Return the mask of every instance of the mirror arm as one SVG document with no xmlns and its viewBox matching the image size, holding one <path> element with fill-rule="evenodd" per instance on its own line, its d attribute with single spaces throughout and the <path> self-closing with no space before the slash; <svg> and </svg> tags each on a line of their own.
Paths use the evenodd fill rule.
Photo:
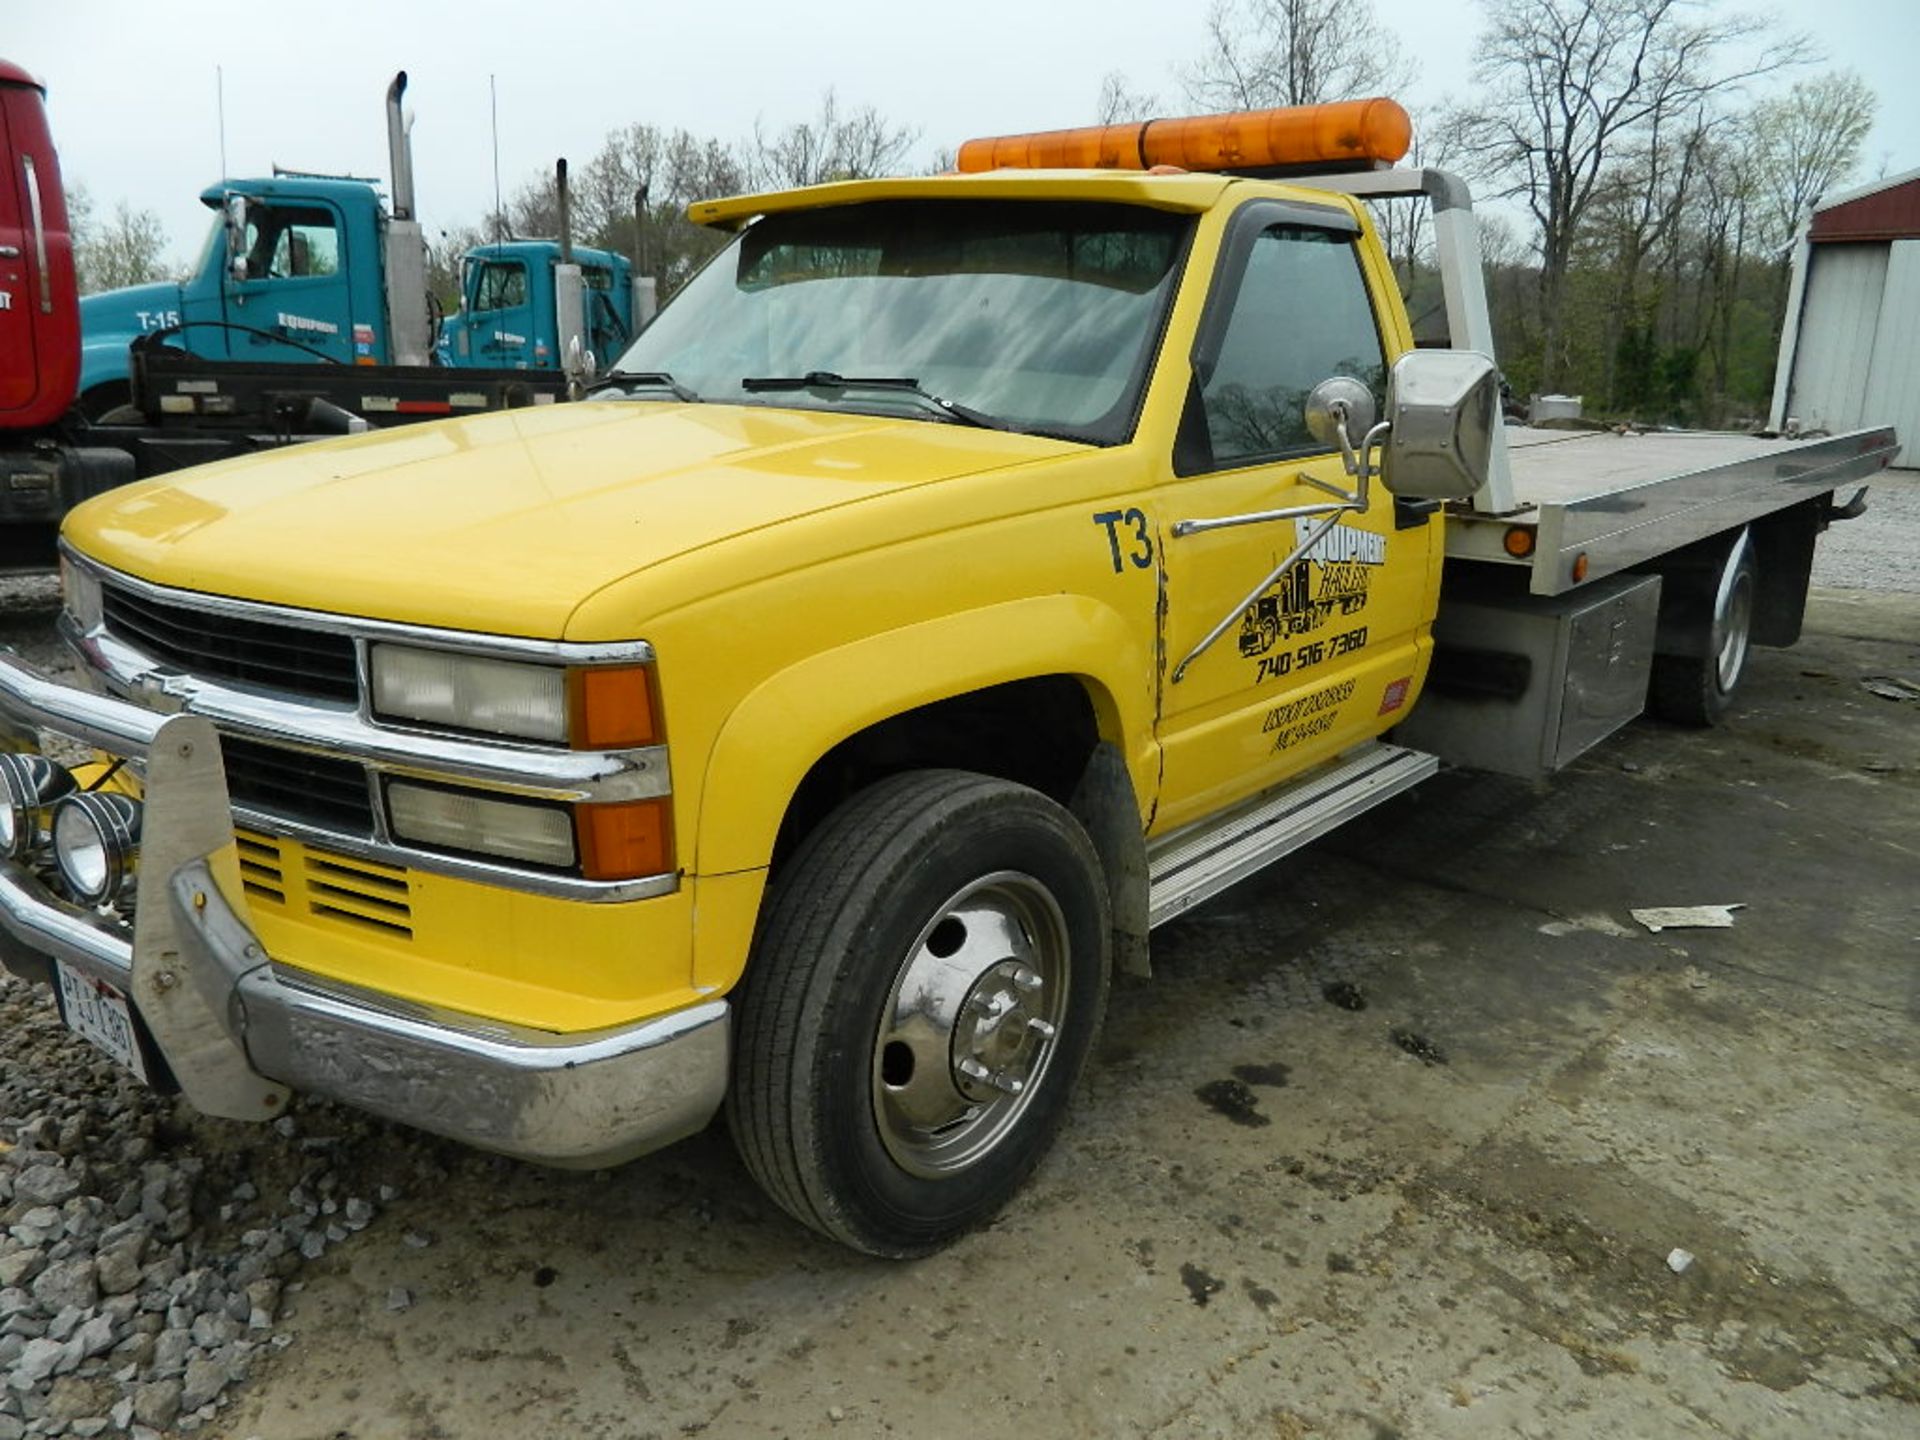
<svg viewBox="0 0 1920 1440">
<path fill-rule="evenodd" d="M 1173 683 L 1179 683 L 1191 665 L 1218 641 L 1233 623 L 1252 605 L 1289 569 L 1311 550 L 1332 528 L 1350 507 L 1343 505 L 1329 508 L 1329 513 L 1249 592 L 1241 602 L 1230 610 L 1196 646 L 1176 665 L 1171 678 Z"/>
<path fill-rule="evenodd" d="M 1345 513 L 1366 513 L 1370 504 L 1370 482 L 1378 472 L 1370 458 L 1392 428 L 1389 421 L 1378 422 L 1367 431 L 1357 453 L 1346 431 L 1345 405 L 1335 402 L 1340 415 L 1334 428 L 1347 473 L 1358 478 L 1354 492 L 1347 492 L 1302 471 L 1295 477 L 1336 497 L 1336 503 L 1295 506 L 1235 516 L 1174 522 L 1171 533 L 1176 538 L 1230 527 L 1317 515 L 1325 517 L 1181 660 L 1172 673 L 1171 682 L 1178 684 L 1193 663 L 1217 642 L 1238 618 L 1325 536 Z"/>
<path fill-rule="evenodd" d="M 1224 517 L 1176 521 L 1172 527 L 1172 535 L 1177 538 L 1226 528 L 1344 512 L 1356 508 L 1351 497 L 1331 487 L 1321 485 L 1340 497 L 1340 503 L 1299 505 Z M 1309 479 L 1303 474 L 1300 479 Z"/>
</svg>

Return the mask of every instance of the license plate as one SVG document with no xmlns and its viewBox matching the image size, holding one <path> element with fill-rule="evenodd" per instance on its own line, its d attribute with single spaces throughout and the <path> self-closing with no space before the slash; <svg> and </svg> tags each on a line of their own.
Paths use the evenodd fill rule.
<svg viewBox="0 0 1920 1440">
<path fill-rule="evenodd" d="M 129 1001 L 117 988 L 87 976 L 56 960 L 63 1018 L 69 1029 L 87 1039 L 147 1084 L 148 1077 Z"/>
</svg>

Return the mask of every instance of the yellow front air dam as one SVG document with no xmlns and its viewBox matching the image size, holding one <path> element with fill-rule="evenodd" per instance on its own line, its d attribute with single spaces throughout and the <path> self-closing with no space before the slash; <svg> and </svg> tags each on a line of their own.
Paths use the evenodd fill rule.
<svg viewBox="0 0 1920 1440">
<path fill-rule="evenodd" d="M 665 896 L 607 904 L 532 894 L 485 883 L 370 861 L 293 840 L 237 831 L 245 905 L 257 935 L 275 961 L 315 975 L 404 1000 L 560 1034 L 603 1029 L 683 1008 L 702 998 L 691 986 L 693 902 L 687 885 Z"/>
</svg>

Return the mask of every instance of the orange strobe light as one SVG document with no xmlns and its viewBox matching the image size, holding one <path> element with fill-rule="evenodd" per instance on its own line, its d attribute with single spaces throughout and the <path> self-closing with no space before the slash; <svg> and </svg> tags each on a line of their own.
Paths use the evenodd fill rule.
<svg viewBox="0 0 1920 1440">
<path fill-rule="evenodd" d="M 956 168 L 963 173 L 1008 168 L 1092 168 L 1147 170 L 1155 166 L 1173 166 L 1195 171 L 1258 170 L 1282 167 L 1391 164 L 1405 155 L 1411 143 L 1411 121 L 1402 107 L 1390 98 L 1376 98 L 1315 105 L 1171 119 L 968 140 L 960 149 Z"/>
</svg>

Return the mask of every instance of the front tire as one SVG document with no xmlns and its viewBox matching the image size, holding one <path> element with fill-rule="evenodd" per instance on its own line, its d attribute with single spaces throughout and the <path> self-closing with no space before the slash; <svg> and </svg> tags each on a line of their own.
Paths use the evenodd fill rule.
<svg viewBox="0 0 1920 1440">
<path fill-rule="evenodd" d="M 1035 790 L 966 771 L 922 771 L 889 778 L 854 796 L 813 832 L 773 885 L 738 1002 L 728 1122 L 745 1165 L 772 1198 L 801 1222 L 860 1251 L 890 1258 L 928 1253 L 997 1213 L 1032 1171 L 1056 1133 L 1105 1011 L 1111 925 L 1104 882 L 1092 844 L 1070 813 Z"/>
</svg>

